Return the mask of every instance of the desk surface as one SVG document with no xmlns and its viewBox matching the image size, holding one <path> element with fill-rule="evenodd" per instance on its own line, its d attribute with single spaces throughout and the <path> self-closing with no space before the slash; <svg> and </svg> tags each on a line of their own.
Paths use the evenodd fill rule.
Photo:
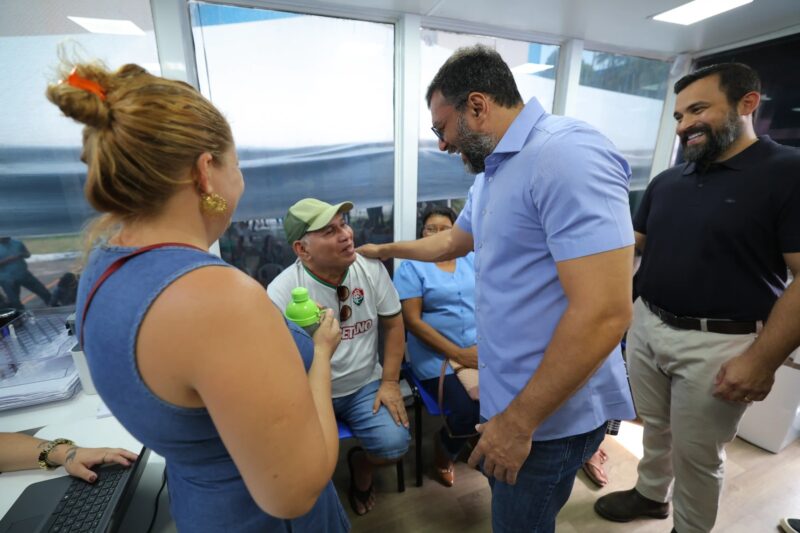
<svg viewBox="0 0 800 533">
<path fill-rule="evenodd" d="M 72 421 L 96 416 L 98 408 L 102 405 L 102 401 L 98 395 L 90 395 L 80 390 L 71 398 L 64 400 L 4 411 L 0 411 L 0 432 L 13 432 L 24 431 L 66 421 Z"/>
<path fill-rule="evenodd" d="M 2 412 L 0 416 L 0 431 L 19 431 L 44 426 L 36 433 L 37 437 L 50 440 L 59 437 L 68 438 L 85 447 L 122 447 L 138 452 L 142 446 L 113 417 L 97 418 L 97 412 L 102 403 L 98 395 L 88 395 L 82 392 L 68 400 Z M 151 453 L 132 501 L 127 511 L 121 527 L 121 533 L 139 533 L 146 530 L 153 513 L 156 495 L 161 484 L 164 460 L 161 456 Z M 4 515 L 24 489 L 30 484 L 55 477 L 67 475 L 63 467 L 50 471 L 32 470 L 0 474 L 0 516 Z M 168 497 L 165 490 L 159 501 L 158 519 L 153 530 L 160 533 L 176 532 L 175 526 L 168 512 Z"/>
</svg>

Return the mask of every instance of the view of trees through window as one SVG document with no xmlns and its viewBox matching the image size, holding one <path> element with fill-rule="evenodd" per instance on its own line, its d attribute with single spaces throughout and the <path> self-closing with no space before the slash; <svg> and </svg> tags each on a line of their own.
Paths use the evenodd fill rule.
<svg viewBox="0 0 800 533">
<path fill-rule="evenodd" d="M 596 51 L 584 50 L 577 94 L 568 113 L 591 124 L 611 140 L 630 164 L 632 172 L 631 189 L 643 189 L 649 180 L 660 122 L 666 93 L 670 64 L 664 61 Z"/>
<path fill-rule="evenodd" d="M 665 62 L 604 52 L 592 52 L 584 54 L 580 76 L 580 84 L 590 87 L 657 99 L 664 99 L 667 89 L 667 79 L 669 68 L 669 64 Z"/>
</svg>

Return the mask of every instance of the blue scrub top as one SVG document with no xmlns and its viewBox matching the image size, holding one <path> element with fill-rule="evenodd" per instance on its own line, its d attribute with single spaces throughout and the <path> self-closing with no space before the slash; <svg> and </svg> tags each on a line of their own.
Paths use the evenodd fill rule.
<svg viewBox="0 0 800 533">
<path fill-rule="evenodd" d="M 453 273 L 445 272 L 432 263 L 407 260 L 401 264 L 394 277 L 394 283 L 401 300 L 412 298 L 423 298 L 422 320 L 428 324 L 456 345 L 464 348 L 476 344 L 476 333 L 474 299 L 475 282 L 473 261 L 475 255 L 471 253 L 456 260 L 456 268 Z M 409 332 L 407 345 L 413 371 L 422 380 L 440 376 L 443 356 Z M 448 366 L 448 374 L 453 372 Z"/>
</svg>

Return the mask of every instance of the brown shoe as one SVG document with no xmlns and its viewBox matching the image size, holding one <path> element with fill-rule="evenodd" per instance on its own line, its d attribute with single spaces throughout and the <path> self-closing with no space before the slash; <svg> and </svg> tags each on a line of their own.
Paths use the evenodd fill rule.
<svg viewBox="0 0 800 533">
<path fill-rule="evenodd" d="M 644 497 L 634 489 L 626 491 L 619 491 L 611 493 L 600 498 L 595 502 L 594 509 L 597 514 L 608 520 L 618 522 L 628 522 L 640 518 L 666 519 L 669 515 L 669 504 L 655 501 Z"/>
<path fill-rule="evenodd" d="M 447 487 L 452 487 L 454 484 L 454 464 L 443 448 L 438 432 L 434 436 L 434 467 L 436 479 L 442 484 Z"/>
</svg>

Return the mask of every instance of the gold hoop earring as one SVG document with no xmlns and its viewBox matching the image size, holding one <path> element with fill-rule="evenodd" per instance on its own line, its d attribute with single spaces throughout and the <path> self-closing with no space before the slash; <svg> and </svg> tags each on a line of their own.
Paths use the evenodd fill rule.
<svg viewBox="0 0 800 533">
<path fill-rule="evenodd" d="M 227 208 L 227 201 L 221 196 L 215 193 L 208 194 L 203 192 L 201 195 L 201 210 L 205 213 L 211 215 L 220 215 L 226 212 Z"/>
</svg>

